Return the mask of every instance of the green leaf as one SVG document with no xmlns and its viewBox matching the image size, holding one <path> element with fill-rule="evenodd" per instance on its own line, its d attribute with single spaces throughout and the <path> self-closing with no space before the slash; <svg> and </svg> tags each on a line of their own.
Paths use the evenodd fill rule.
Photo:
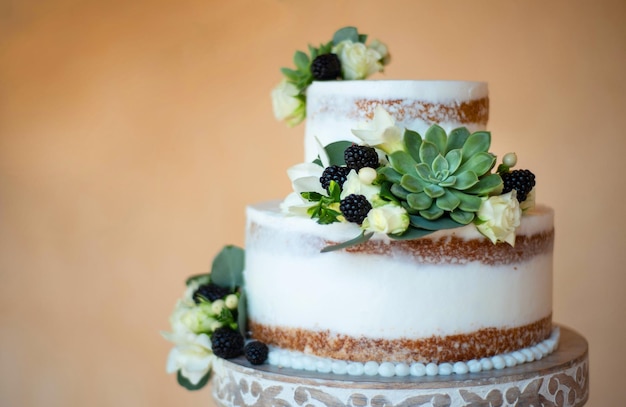
<svg viewBox="0 0 626 407">
<path fill-rule="evenodd" d="M 398 198 L 396 196 L 392 194 L 391 189 L 391 188 L 393 184 L 390 182 L 384 181 L 381 185 L 381 190 L 379 194 L 382 199 L 394 202 L 399 202 Z"/>
<path fill-rule="evenodd" d="M 243 285 L 244 253 L 244 250 L 238 247 L 232 245 L 228 245 L 223 248 L 221 252 L 217 255 L 213 261 L 211 275 L 211 281 L 218 286 L 229 288 L 233 290 L 238 287 Z"/>
<path fill-rule="evenodd" d="M 484 196 L 494 193 L 499 193 L 503 186 L 502 179 L 498 173 L 494 173 L 484 176 L 478 180 L 480 181 L 470 188 L 468 188 L 465 192 L 469 194 Z"/>
<path fill-rule="evenodd" d="M 424 139 L 434 144 L 439 152 L 444 153 L 446 148 L 447 142 L 447 136 L 445 130 L 437 124 L 432 124 L 427 130 L 425 134 Z"/>
<path fill-rule="evenodd" d="M 394 152 L 389 155 L 389 160 L 392 168 L 402 174 L 416 174 L 415 169 L 416 162 L 407 152 L 399 150 Z"/>
<path fill-rule="evenodd" d="M 296 51 L 296 52 L 293 59 L 296 66 L 299 70 L 304 71 L 308 70 L 310 62 L 309 58 L 307 54 L 301 51 Z"/>
<path fill-rule="evenodd" d="M 400 185 L 406 190 L 413 193 L 422 192 L 424 188 L 423 182 L 418 178 L 409 174 L 405 174 L 401 179 Z"/>
<path fill-rule="evenodd" d="M 368 36 L 365 34 L 359 34 L 359 38 L 358 41 L 364 44 L 366 43 L 367 39 Z"/>
<path fill-rule="evenodd" d="M 486 152 L 481 152 L 475 154 L 462 164 L 457 171 L 457 173 L 467 172 L 468 171 L 474 172 L 477 176 L 481 176 L 488 172 L 494 165 L 496 161 L 496 157 L 490 153 Z"/>
<path fill-rule="evenodd" d="M 371 239 L 374 233 L 372 232 L 367 232 L 363 231 L 360 235 L 355 238 L 345 242 L 341 243 L 335 245 L 327 246 L 321 250 L 321 253 L 324 253 L 339 250 L 356 245 L 364 243 Z"/>
<path fill-rule="evenodd" d="M 449 168 L 449 164 L 447 160 L 440 154 L 433 160 L 432 165 L 432 170 L 434 173 L 445 172 L 443 171 L 448 172 Z"/>
<path fill-rule="evenodd" d="M 445 157 L 448 162 L 449 170 L 452 174 L 456 172 L 460 165 L 462 161 L 462 150 L 460 149 L 451 149 L 453 150 L 449 150 L 446 154 Z"/>
<path fill-rule="evenodd" d="M 433 199 L 424 192 L 416 193 L 409 194 L 406 198 L 407 203 L 412 209 L 419 210 L 425 210 L 429 208 L 432 204 Z"/>
<path fill-rule="evenodd" d="M 434 220 L 440 218 L 444 213 L 444 211 L 436 206 L 437 205 L 431 205 L 431 207 L 425 210 L 421 210 L 419 213 L 421 216 L 429 220 Z"/>
<path fill-rule="evenodd" d="M 328 187 L 329 195 L 328 199 L 329 197 L 328 203 L 340 202 L 341 188 L 338 182 L 334 180 L 331 180 Z"/>
<path fill-rule="evenodd" d="M 452 175 L 448 175 L 444 180 L 439 182 L 439 184 L 441 187 L 445 187 L 447 188 L 455 186 L 456 182 L 456 176 Z"/>
<path fill-rule="evenodd" d="M 359 36 L 357 28 L 353 27 L 344 27 L 335 32 L 333 39 L 333 44 L 336 45 L 345 40 L 350 40 L 354 42 L 359 42 Z"/>
<path fill-rule="evenodd" d="M 281 72 L 284 74 L 287 79 L 293 82 L 299 81 L 300 77 L 300 73 L 297 71 L 292 69 L 286 68 L 281 68 Z"/>
<path fill-rule="evenodd" d="M 189 277 L 185 282 L 186 286 L 188 286 L 197 281 L 200 285 L 207 284 L 209 283 L 211 279 L 209 273 L 205 273 L 201 274 L 195 275 Z"/>
<path fill-rule="evenodd" d="M 238 301 L 237 312 L 237 321 L 238 329 L 244 338 L 247 336 L 247 298 L 245 290 L 241 290 L 241 293 Z"/>
<path fill-rule="evenodd" d="M 421 145 L 419 153 L 420 158 L 421 162 L 426 164 L 430 167 L 435 158 L 439 155 L 439 151 L 436 145 L 431 142 L 424 140 Z"/>
<path fill-rule="evenodd" d="M 325 150 L 329 158 L 329 165 L 336 165 L 340 166 L 345 165 L 344 151 L 354 143 L 347 141 L 338 141 L 330 144 L 324 147 L 324 151 Z"/>
<path fill-rule="evenodd" d="M 323 197 L 323 195 L 317 192 L 302 192 L 301 194 L 302 198 L 311 202 L 319 202 Z"/>
<path fill-rule="evenodd" d="M 434 230 L 420 229 L 413 228 L 409 227 L 405 232 L 399 235 L 389 234 L 389 237 L 395 240 L 411 240 L 420 238 L 430 234 L 434 232 Z"/>
<path fill-rule="evenodd" d="M 407 151 L 410 155 L 416 162 L 420 162 L 419 151 L 423 140 L 419 133 L 408 129 L 405 129 L 403 140 L 406 147 Z"/>
<path fill-rule="evenodd" d="M 445 190 L 444 194 L 436 199 L 436 204 L 439 208 L 449 212 L 454 211 L 458 207 L 460 203 L 460 199 L 448 190 Z"/>
<path fill-rule="evenodd" d="M 449 213 L 451 217 L 451 218 L 461 224 L 464 225 L 471 223 L 475 216 L 475 214 L 473 213 L 460 210 Z"/>
<path fill-rule="evenodd" d="M 453 188 L 460 190 L 465 190 L 476 184 L 479 180 L 477 175 L 471 171 L 468 171 L 461 173 L 456 176 L 456 181 Z"/>
<path fill-rule="evenodd" d="M 428 184 L 424 186 L 424 191 L 428 196 L 432 198 L 436 198 L 440 197 L 444 195 L 446 190 L 442 187 L 436 184 Z"/>
<path fill-rule="evenodd" d="M 433 231 L 439 230 L 450 229 L 459 227 L 463 226 L 463 225 L 451 219 L 446 217 L 442 217 L 436 220 L 432 221 L 419 216 L 410 216 L 410 224 L 418 228 L 425 229 Z"/>
<path fill-rule="evenodd" d="M 432 173 L 431 169 L 429 165 L 425 163 L 420 163 L 416 165 L 415 170 L 417 174 L 420 178 L 426 182 L 430 182 L 432 179 Z"/>
<path fill-rule="evenodd" d="M 469 136 L 462 149 L 464 158 L 468 158 L 473 156 L 478 153 L 483 152 L 487 152 L 490 146 L 491 138 L 490 132 L 484 131 L 478 131 L 473 133 Z"/>
<path fill-rule="evenodd" d="M 408 195 L 409 195 L 409 192 L 404 189 L 400 184 L 395 184 L 395 183 L 391 186 L 390 190 L 393 195 L 402 200 L 406 200 Z"/>
<path fill-rule="evenodd" d="M 450 190 L 450 192 L 454 194 L 460 201 L 458 208 L 463 211 L 472 212 L 476 212 L 479 210 L 482 203 L 482 199 L 478 196 L 472 195 L 456 190 Z"/>
<path fill-rule="evenodd" d="M 458 149 L 462 149 L 463 146 L 469 137 L 470 133 L 468 129 L 464 127 L 460 127 L 453 130 L 449 134 L 446 148 L 446 152 L 450 152 L 450 151 Z"/>
<path fill-rule="evenodd" d="M 181 370 L 178 370 L 177 374 L 177 378 L 178 384 L 190 391 L 194 391 L 198 390 L 202 388 L 207 384 L 209 380 L 211 375 L 211 370 L 195 385 L 190 382 L 186 377 L 182 375 Z"/>
<path fill-rule="evenodd" d="M 396 183 L 400 183 L 403 175 L 399 173 L 391 167 L 387 166 L 383 166 L 385 167 L 381 167 L 377 170 L 378 174 L 382 175 L 385 179 L 391 182 Z"/>
</svg>

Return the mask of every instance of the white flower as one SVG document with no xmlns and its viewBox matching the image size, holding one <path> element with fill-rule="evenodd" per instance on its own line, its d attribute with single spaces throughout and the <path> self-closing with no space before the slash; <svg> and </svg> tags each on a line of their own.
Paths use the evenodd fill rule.
<svg viewBox="0 0 626 407">
<path fill-rule="evenodd" d="M 281 120 L 285 120 L 289 126 L 295 126 L 304 120 L 306 112 L 304 100 L 298 97 L 299 93 L 299 89 L 293 84 L 284 80 L 271 91 L 273 109 L 276 119 Z"/>
<path fill-rule="evenodd" d="M 315 192 L 326 195 L 326 191 L 322 186 L 320 182 L 320 178 L 323 174 L 324 168 L 317 164 L 313 163 L 301 163 L 288 168 L 287 173 L 291 181 L 294 192 L 287 196 L 280 206 L 283 213 L 288 213 L 296 215 L 306 215 L 307 209 L 316 203 L 304 199 L 301 195 L 302 192 Z"/>
<path fill-rule="evenodd" d="M 165 338 L 175 343 L 175 347 L 170 351 L 167 362 L 166 369 L 167 373 L 174 373 L 180 370 L 182 375 L 188 379 L 194 385 L 199 383 L 200 381 L 211 369 L 212 364 L 215 357 L 212 352 L 210 339 L 208 335 L 202 334 L 197 335 L 190 333 L 182 335 L 163 333 Z"/>
<path fill-rule="evenodd" d="M 410 221 L 409 216 L 405 209 L 398 205 L 389 203 L 382 206 L 376 207 L 370 210 L 367 217 L 362 224 L 362 228 L 369 231 L 378 232 L 388 234 L 400 234 L 407 230 Z"/>
<path fill-rule="evenodd" d="M 185 303 L 184 300 L 179 300 L 170 318 L 170 324 L 174 333 L 195 333 L 204 332 L 210 329 L 211 324 L 213 323 L 215 314 L 212 311 L 212 307 L 211 303 L 203 303 L 191 306 Z"/>
<path fill-rule="evenodd" d="M 521 215 L 522 211 L 516 198 L 516 189 L 510 192 L 502 195 L 489 197 L 488 199 L 484 199 L 477 214 L 478 219 L 477 226 L 479 231 L 494 243 L 499 242 L 507 242 L 513 247 L 515 243 L 515 232 L 520 223 Z"/>
<path fill-rule="evenodd" d="M 391 57 L 388 51 L 388 47 L 383 43 L 376 39 L 377 40 L 374 40 L 370 43 L 369 48 L 376 50 L 381 56 L 381 61 L 383 65 L 385 65 L 389 64 Z"/>
<path fill-rule="evenodd" d="M 381 61 L 383 57 L 376 49 L 366 47 L 365 44 L 358 42 L 355 43 L 349 40 L 342 41 L 333 48 L 332 52 L 338 55 L 342 68 L 343 78 L 348 80 L 363 79 L 375 73 L 383 70 L 383 65 Z"/>
<path fill-rule="evenodd" d="M 353 129 L 352 133 L 364 142 L 367 146 L 377 147 L 389 154 L 395 151 L 404 149 L 402 138 L 404 133 L 403 129 L 395 125 L 395 119 L 380 105 L 376 107 L 372 121 L 360 124 L 359 129 Z"/>
<path fill-rule="evenodd" d="M 375 169 L 367 167 L 363 167 L 358 173 L 354 170 L 350 171 L 342 187 L 342 190 L 340 198 L 343 200 L 349 195 L 353 194 L 365 196 L 370 202 L 374 196 L 380 193 L 380 186 L 374 186 L 372 183 L 376 177 L 377 174 Z"/>
</svg>

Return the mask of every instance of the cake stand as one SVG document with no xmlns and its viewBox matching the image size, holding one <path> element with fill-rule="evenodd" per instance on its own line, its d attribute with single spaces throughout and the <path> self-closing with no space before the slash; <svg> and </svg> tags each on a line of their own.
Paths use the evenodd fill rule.
<svg viewBox="0 0 626 407">
<path fill-rule="evenodd" d="M 444 376 L 403 377 L 355 376 L 316 373 L 267 365 L 253 366 L 242 357 L 230 360 L 218 359 L 213 368 L 212 393 L 217 405 L 224 407 L 264 407 L 268 406 L 285 407 L 289 406 L 298 407 L 409 407 L 426 406 L 437 407 L 460 406 L 475 407 L 518 406 L 584 406 L 589 394 L 589 377 L 588 344 L 582 336 L 570 329 L 561 326 L 560 342 L 556 351 L 540 360 L 505 369 Z"/>
</svg>

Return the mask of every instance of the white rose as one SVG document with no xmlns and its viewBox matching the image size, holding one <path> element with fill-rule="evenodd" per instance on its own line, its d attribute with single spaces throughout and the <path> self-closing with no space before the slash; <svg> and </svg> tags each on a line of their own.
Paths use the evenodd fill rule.
<svg viewBox="0 0 626 407">
<path fill-rule="evenodd" d="M 513 247 L 515 243 L 515 232 L 520 223 L 522 211 L 516 198 L 516 190 L 510 192 L 502 195 L 489 197 L 488 199 L 484 199 L 477 214 L 478 219 L 477 226 L 479 231 L 494 243 L 499 242 L 507 242 Z"/>
<path fill-rule="evenodd" d="M 304 120 L 306 114 L 304 101 L 298 97 L 299 91 L 297 87 L 293 84 L 284 80 L 271 91 L 273 111 L 276 119 L 286 121 L 289 126 L 295 126 Z"/>
<path fill-rule="evenodd" d="M 410 221 L 409 216 L 405 209 L 398 205 L 394 204 L 387 204 L 382 206 L 376 207 L 370 210 L 367 217 L 362 224 L 362 228 L 369 231 L 378 232 L 388 234 L 400 234 L 407 230 Z"/>
<path fill-rule="evenodd" d="M 194 385 L 199 383 L 200 381 L 211 369 L 212 364 L 215 357 L 212 352 L 210 338 L 205 334 L 194 335 L 190 333 L 185 335 L 175 335 L 164 333 L 163 335 L 166 339 L 171 340 L 175 343 L 175 347 L 170 351 L 167 362 L 166 369 L 167 373 L 174 373 L 180 370 L 182 375 L 188 379 Z"/>
<path fill-rule="evenodd" d="M 368 48 L 365 44 L 358 42 L 355 43 L 349 40 L 346 40 L 341 42 L 333 48 L 333 53 L 337 54 L 340 60 L 342 68 L 343 78 L 348 80 L 363 79 L 375 73 L 383 70 L 383 66 L 381 60 L 383 57 L 376 49 Z"/>
<path fill-rule="evenodd" d="M 353 194 L 365 196 L 369 202 L 374 196 L 380 194 L 380 186 L 374 186 L 372 183 L 376 177 L 376 170 L 368 167 L 364 167 L 357 173 L 355 170 L 351 170 L 347 176 L 345 181 L 342 187 L 342 191 L 340 197 L 343 200 L 349 195 Z"/>
<path fill-rule="evenodd" d="M 395 151 L 404 149 L 403 138 L 404 130 L 396 125 L 394 118 L 380 105 L 375 108 L 373 120 L 370 122 L 360 123 L 359 128 L 351 130 L 353 134 L 364 142 L 365 145 L 379 148 L 388 154 L 390 154 Z"/>
</svg>

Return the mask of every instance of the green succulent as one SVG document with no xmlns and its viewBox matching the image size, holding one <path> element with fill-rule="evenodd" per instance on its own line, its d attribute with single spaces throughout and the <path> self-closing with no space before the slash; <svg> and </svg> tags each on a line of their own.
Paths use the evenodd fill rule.
<svg viewBox="0 0 626 407">
<path fill-rule="evenodd" d="M 432 125 L 422 138 L 417 132 L 406 130 L 404 136 L 405 149 L 391 153 L 388 158 L 391 165 L 379 169 L 387 182 L 388 199 L 398 200 L 411 216 L 411 225 L 417 228 L 435 230 L 469 224 L 474 218 L 481 205 L 482 197 L 499 193 L 502 187 L 501 177 L 496 173 L 490 173 L 496 162 L 496 157 L 488 151 L 492 137 L 488 131 L 478 131 L 471 134 L 465 127 L 452 130 L 449 135 L 439 125 Z"/>
</svg>

